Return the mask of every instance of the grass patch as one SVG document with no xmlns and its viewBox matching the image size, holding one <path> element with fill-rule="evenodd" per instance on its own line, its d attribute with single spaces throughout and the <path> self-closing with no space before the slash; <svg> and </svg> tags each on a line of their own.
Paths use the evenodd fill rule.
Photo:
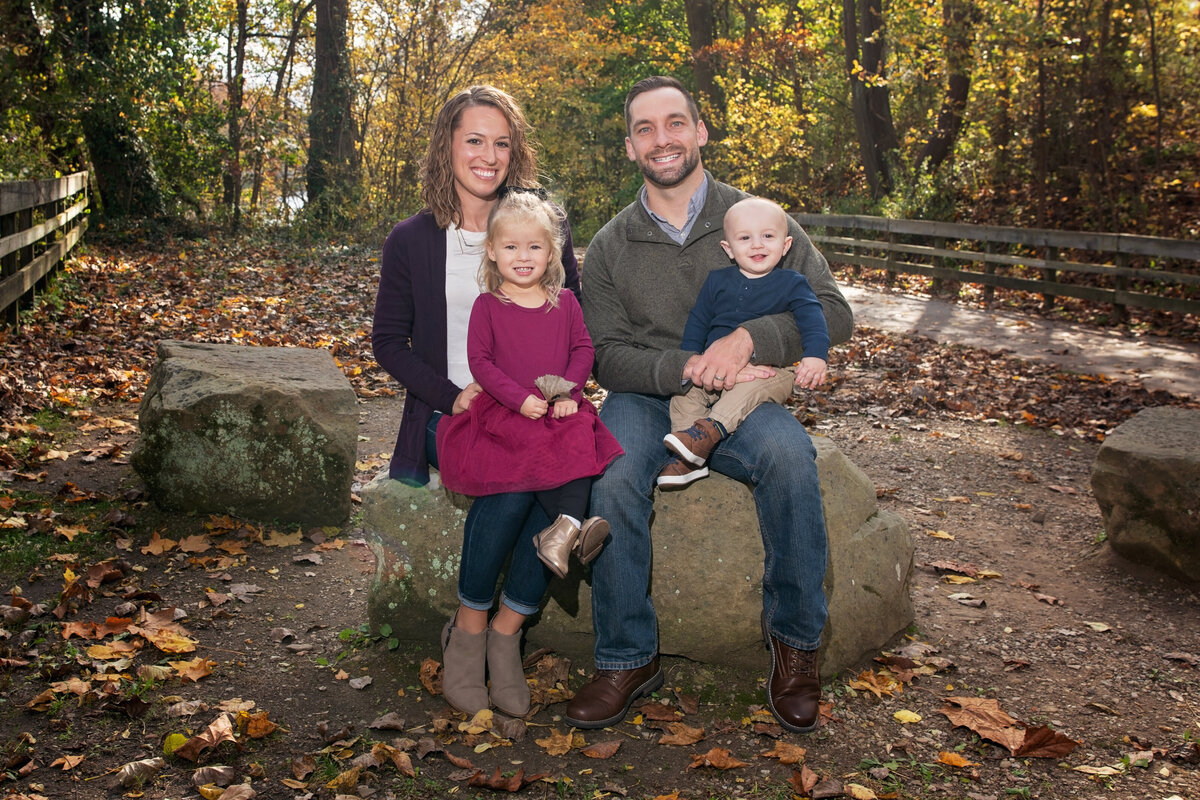
<svg viewBox="0 0 1200 800">
<path fill-rule="evenodd" d="M 35 492 L 0 492 L 0 577 L 12 581 L 41 567 L 49 567 L 55 556 L 72 555 L 79 559 L 87 559 L 108 551 L 111 544 L 110 525 L 103 518 L 118 504 L 106 499 L 66 503 Z"/>
</svg>

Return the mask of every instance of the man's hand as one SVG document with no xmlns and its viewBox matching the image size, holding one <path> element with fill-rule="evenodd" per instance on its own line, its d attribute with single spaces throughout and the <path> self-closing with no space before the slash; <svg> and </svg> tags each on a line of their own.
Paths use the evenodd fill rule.
<svg viewBox="0 0 1200 800">
<path fill-rule="evenodd" d="M 796 369 L 795 378 L 795 386 L 800 388 L 811 389 L 823 384 L 826 378 L 827 370 L 827 364 L 825 360 L 814 357 L 808 357 L 801 359 Z"/>
<path fill-rule="evenodd" d="M 691 356 L 685 366 L 682 378 L 711 391 L 731 388 L 737 383 L 774 375 L 774 369 L 749 365 L 754 348 L 749 332 L 739 327 L 729 334 L 714 342 L 702 354 Z"/>
<path fill-rule="evenodd" d="M 535 420 L 539 419 L 547 413 L 549 407 L 546 401 L 541 398 L 531 394 L 524 401 L 520 409 L 520 413 L 527 418 Z"/>
<path fill-rule="evenodd" d="M 482 391 L 481 387 L 477 382 L 472 382 L 464 389 L 459 393 L 454 402 L 452 409 L 452 415 L 461 413 L 466 411 L 475 397 L 479 395 Z"/>
<path fill-rule="evenodd" d="M 578 404 L 575 400 L 568 398 L 563 398 L 555 401 L 553 408 L 553 418 L 558 419 L 577 413 L 579 408 Z"/>
</svg>

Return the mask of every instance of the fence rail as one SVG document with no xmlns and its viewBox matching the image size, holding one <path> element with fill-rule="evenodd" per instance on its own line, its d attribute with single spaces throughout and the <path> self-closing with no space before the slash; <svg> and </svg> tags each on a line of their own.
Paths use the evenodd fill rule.
<svg viewBox="0 0 1200 800">
<path fill-rule="evenodd" d="M 0 183 L 0 310 L 6 323 L 16 326 L 21 307 L 31 305 L 37 290 L 44 287 L 48 278 L 87 230 L 87 172 L 81 172 L 56 179 Z"/>
<path fill-rule="evenodd" d="M 1061 231 L 844 215 L 797 214 L 793 215 L 832 264 L 885 270 L 889 282 L 898 274 L 917 274 L 933 278 L 935 291 L 947 282 L 979 284 L 984 287 L 984 302 L 991 303 L 996 288 L 1041 294 L 1044 307 L 1052 307 L 1059 296 L 1112 305 L 1118 322 L 1126 320 L 1130 306 L 1184 314 L 1200 314 L 1200 242 L 1123 234 Z"/>
</svg>

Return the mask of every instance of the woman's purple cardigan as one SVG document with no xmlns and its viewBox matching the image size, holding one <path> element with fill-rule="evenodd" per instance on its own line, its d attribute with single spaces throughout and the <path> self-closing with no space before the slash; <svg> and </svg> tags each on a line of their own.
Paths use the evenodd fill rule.
<svg viewBox="0 0 1200 800">
<path fill-rule="evenodd" d="M 382 252 L 380 280 L 373 320 L 372 345 L 376 361 L 407 390 L 395 451 L 388 470 L 391 478 L 423 485 L 430 480 L 426 455 L 426 428 L 435 410 L 450 414 L 461 389 L 447 378 L 446 245 L 445 229 L 439 228 L 428 208 L 397 224 L 386 239 Z M 579 296 L 579 274 L 570 229 L 564 215 L 563 263 L 566 274 L 566 286 Z"/>
</svg>

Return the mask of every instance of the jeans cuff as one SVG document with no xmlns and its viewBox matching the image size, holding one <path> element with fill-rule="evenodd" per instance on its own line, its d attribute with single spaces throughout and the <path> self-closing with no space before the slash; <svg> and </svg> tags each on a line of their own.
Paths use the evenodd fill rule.
<svg viewBox="0 0 1200 800">
<path fill-rule="evenodd" d="M 658 656 L 656 654 L 637 660 L 624 662 L 606 661 L 597 658 L 594 665 L 596 670 L 627 670 L 638 669 L 647 665 Z"/>
<path fill-rule="evenodd" d="M 539 609 L 538 605 L 530 605 L 514 600 L 502 592 L 500 601 L 502 605 L 506 606 L 517 613 L 527 617 L 531 616 L 537 613 Z"/>
<path fill-rule="evenodd" d="M 478 611 L 490 612 L 493 606 L 493 601 L 490 600 L 485 603 L 478 602 L 470 600 L 460 593 L 458 594 L 459 600 L 462 605 L 470 609 Z"/>
</svg>

